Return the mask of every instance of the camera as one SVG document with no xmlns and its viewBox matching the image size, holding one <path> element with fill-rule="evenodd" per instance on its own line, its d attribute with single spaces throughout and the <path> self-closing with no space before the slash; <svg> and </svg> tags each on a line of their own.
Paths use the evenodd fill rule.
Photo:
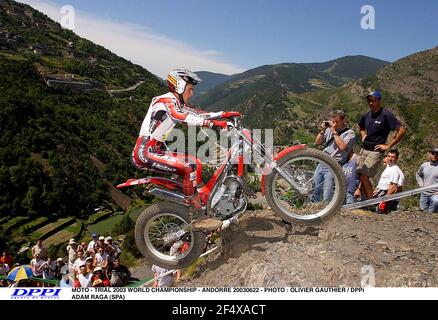
<svg viewBox="0 0 438 320">
<path fill-rule="evenodd" d="M 323 124 L 326 125 L 324 126 L 328 128 L 331 127 L 331 122 L 329 121 L 323 121 Z"/>
</svg>

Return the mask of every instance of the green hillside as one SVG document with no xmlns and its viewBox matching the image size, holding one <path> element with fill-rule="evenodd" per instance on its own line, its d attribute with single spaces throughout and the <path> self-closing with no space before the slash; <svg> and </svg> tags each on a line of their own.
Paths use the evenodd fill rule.
<svg viewBox="0 0 438 320">
<path fill-rule="evenodd" d="M 197 85 L 193 99 L 195 99 L 199 96 L 205 94 L 210 90 L 215 87 L 220 85 L 228 80 L 234 76 L 230 76 L 222 74 L 203 71 L 196 71 L 195 73 L 202 79 L 201 83 Z"/>
<path fill-rule="evenodd" d="M 0 140 L 0 216 L 38 216 L 87 218 L 104 201 L 111 202 L 107 182 L 114 184 L 137 174 L 130 162 L 131 151 L 151 98 L 164 92 L 165 88 L 160 80 L 143 68 L 113 54 L 109 51 L 75 35 L 29 6 L 6 0 L 0 2 L 0 123 L 2 133 Z M 106 90 L 110 88 L 126 88 L 140 81 L 145 82 L 134 91 L 110 96 Z M 49 86 L 47 79 L 55 79 L 66 83 L 62 86 Z M 91 160 L 92 155 L 104 164 L 98 171 Z"/>
</svg>

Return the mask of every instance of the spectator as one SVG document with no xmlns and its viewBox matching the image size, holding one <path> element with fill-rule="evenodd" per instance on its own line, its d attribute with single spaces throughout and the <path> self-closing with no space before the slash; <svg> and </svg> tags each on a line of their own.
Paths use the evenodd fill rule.
<svg viewBox="0 0 438 320">
<path fill-rule="evenodd" d="M 163 268 L 159 266 L 153 264 L 152 269 L 152 270 L 154 277 L 153 287 L 168 287 L 172 286 L 179 281 L 180 275 L 180 270 L 175 270 L 172 272 L 170 272 L 171 270 Z"/>
<path fill-rule="evenodd" d="M 370 199 L 373 195 L 373 188 L 370 179 L 376 175 L 379 169 L 385 153 L 401 141 L 406 132 L 405 128 L 401 125 L 398 119 L 389 111 L 381 106 L 381 93 L 377 91 L 369 93 L 366 97 L 370 111 L 363 116 L 359 123 L 362 145 L 362 149 L 358 158 L 357 170 L 360 180 L 360 192 L 363 199 Z M 395 137 L 387 144 L 388 135 L 392 131 L 396 132 Z"/>
<path fill-rule="evenodd" d="M 112 242 L 112 238 L 111 236 L 107 236 L 105 239 L 104 244 L 105 242 L 105 252 L 107 252 L 110 257 L 110 261 L 112 261 L 116 254 L 116 250 L 115 247 Z"/>
<path fill-rule="evenodd" d="M 91 257 L 87 257 L 86 260 L 86 265 L 87 271 L 88 273 L 92 273 L 92 272 L 94 268 L 93 263 L 93 259 L 95 258 Z"/>
<path fill-rule="evenodd" d="M 92 287 L 109 287 L 110 285 L 110 284 L 109 280 L 104 277 L 103 269 L 100 267 L 96 267 L 93 272 L 92 283 Z"/>
<path fill-rule="evenodd" d="M 62 258 L 58 258 L 56 262 L 55 271 L 55 279 L 60 280 L 61 280 L 62 277 L 61 270 L 65 265 Z"/>
<path fill-rule="evenodd" d="M 78 275 L 80 272 L 80 266 L 86 264 L 86 259 L 84 256 L 84 255 L 83 251 L 78 251 L 77 253 L 78 257 L 75 261 L 73 265 L 73 269 L 75 274 Z"/>
<path fill-rule="evenodd" d="M 355 193 L 356 190 L 359 184 L 359 179 L 356 171 L 357 167 L 357 153 L 356 155 L 352 149 L 348 158 L 348 162 L 343 166 L 343 170 L 346 177 L 347 186 L 346 203 L 347 204 L 352 204 L 356 202 Z"/>
<path fill-rule="evenodd" d="M 60 273 L 62 277 L 60 283 L 60 287 L 73 287 L 73 279 L 72 281 L 69 275 L 69 270 L 67 266 L 63 266 Z"/>
<path fill-rule="evenodd" d="M 73 281 L 74 274 L 74 270 L 73 266 L 78 257 L 76 249 L 76 243 L 74 239 L 70 239 L 69 244 L 67 247 L 68 255 L 68 268 L 70 272 L 71 280 Z"/>
<path fill-rule="evenodd" d="M 126 266 L 120 264 L 120 260 L 117 256 L 113 261 L 113 265 L 111 269 L 111 278 L 110 282 L 112 287 L 121 287 L 125 285 L 128 281 L 131 275 L 130 271 L 129 270 Z"/>
<path fill-rule="evenodd" d="M 43 275 L 43 279 L 51 280 L 55 279 L 56 269 L 56 262 L 52 261 L 53 260 L 49 257 L 46 262 L 42 265 Z"/>
<path fill-rule="evenodd" d="M 429 157 L 429 162 L 424 163 L 420 168 L 416 175 L 417 184 L 421 187 L 428 187 L 433 185 L 438 184 L 438 147 L 430 148 Z M 438 188 L 433 190 L 421 193 L 420 204 L 420 210 L 431 213 L 438 213 Z"/>
<path fill-rule="evenodd" d="M 32 255 L 34 258 L 37 253 L 41 259 L 46 260 L 47 258 L 47 249 L 43 244 L 41 239 L 39 239 L 38 238 L 37 243 L 32 249 Z"/>
<path fill-rule="evenodd" d="M 0 262 L 0 278 L 2 277 L 6 277 L 10 270 L 10 269 L 9 265 L 1 261 Z M 7 287 L 7 281 L 5 280 L 0 279 L 0 287 Z"/>
<path fill-rule="evenodd" d="M 42 268 L 45 263 L 45 262 L 40 256 L 38 252 L 33 259 L 31 261 L 31 265 L 33 276 L 36 278 L 42 278 L 43 274 L 43 268 Z"/>
<path fill-rule="evenodd" d="M 97 243 L 98 239 L 98 237 L 96 233 L 93 233 L 91 236 L 92 240 L 89 243 L 87 247 L 87 254 L 90 256 L 94 257 L 95 253 L 96 253 L 95 248 L 95 244 Z"/>
<path fill-rule="evenodd" d="M 322 131 L 316 136 L 316 142 L 319 146 L 324 144 L 324 151 L 336 160 L 341 166 L 348 162 L 348 157 L 353 147 L 355 140 L 355 133 L 346 126 L 346 116 L 344 111 L 340 110 L 336 110 L 330 113 L 331 121 L 326 121 L 321 124 Z M 315 187 L 311 200 L 313 202 L 317 202 L 321 201 L 321 195 L 324 201 L 330 201 L 333 195 L 333 175 L 329 168 L 323 165 L 319 164 L 316 170 L 314 179 Z"/>
<path fill-rule="evenodd" d="M 13 267 L 13 259 L 11 255 L 10 254 L 9 250 L 4 250 L 3 253 L 2 257 L 0 257 L 0 262 L 2 262 L 6 264 L 11 268 Z"/>
<path fill-rule="evenodd" d="M 85 257 L 86 255 L 87 257 L 87 250 L 88 246 L 86 242 L 84 242 L 84 241 L 80 243 L 80 247 L 81 247 Z"/>
<path fill-rule="evenodd" d="M 109 264 L 109 255 L 105 252 L 103 247 L 99 247 L 98 252 L 95 256 L 94 261 L 94 266 L 99 267 L 101 267 L 104 271 L 108 268 Z"/>
<path fill-rule="evenodd" d="M 121 250 L 120 249 L 113 241 L 111 236 L 107 236 L 109 237 L 106 237 L 105 242 L 108 255 L 109 254 L 110 258 L 110 262 L 111 264 L 113 260 L 121 254 Z"/>
<path fill-rule="evenodd" d="M 104 248 L 102 249 L 106 250 L 105 239 L 105 237 L 104 236 L 100 236 L 98 242 L 98 246 Z"/>
<path fill-rule="evenodd" d="M 379 181 L 377 188 L 374 192 L 374 197 L 376 198 L 397 193 L 402 185 L 399 184 L 405 182 L 401 178 L 401 171 L 397 164 L 399 156 L 399 152 L 396 150 L 392 150 L 388 153 L 387 160 L 387 166 L 383 172 Z M 379 203 L 378 210 L 379 213 L 386 214 L 397 208 L 397 201 L 390 201 L 386 202 Z"/>
<path fill-rule="evenodd" d="M 85 263 L 84 263 L 80 265 L 80 272 L 78 276 L 78 281 L 79 279 L 80 286 L 85 288 L 92 287 L 92 279 L 93 275 L 92 272 L 88 272 L 87 267 Z"/>
<path fill-rule="evenodd" d="M 5 276 L 9 273 L 10 269 L 9 265 L 1 261 L 0 262 L 0 276 Z"/>
</svg>

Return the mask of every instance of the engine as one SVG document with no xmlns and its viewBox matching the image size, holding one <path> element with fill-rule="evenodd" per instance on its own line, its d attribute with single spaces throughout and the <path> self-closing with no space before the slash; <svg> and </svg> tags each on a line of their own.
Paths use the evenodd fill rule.
<svg viewBox="0 0 438 320">
<path fill-rule="evenodd" d="M 227 178 L 220 188 L 218 190 L 214 196 L 212 202 L 212 207 L 216 217 L 222 219 L 229 218 L 238 212 L 245 210 L 247 205 L 247 200 L 246 202 L 244 191 L 240 183 L 236 178 L 231 176 Z"/>
</svg>

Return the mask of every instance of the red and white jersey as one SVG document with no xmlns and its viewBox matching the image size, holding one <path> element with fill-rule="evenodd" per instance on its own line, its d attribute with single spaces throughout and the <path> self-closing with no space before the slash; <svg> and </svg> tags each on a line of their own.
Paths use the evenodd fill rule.
<svg viewBox="0 0 438 320">
<path fill-rule="evenodd" d="M 217 115 L 216 113 L 205 113 L 201 111 L 181 105 L 178 99 L 170 92 L 167 94 L 153 98 L 150 107 L 144 120 L 139 135 L 145 137 L 150 137 L 158 141 L 163 142 L 165 141 L 167 136 L 178 122 L 185 123 L 188 125 L 200 126 L 204 125 L 206 117 Z"/>
</svg>

